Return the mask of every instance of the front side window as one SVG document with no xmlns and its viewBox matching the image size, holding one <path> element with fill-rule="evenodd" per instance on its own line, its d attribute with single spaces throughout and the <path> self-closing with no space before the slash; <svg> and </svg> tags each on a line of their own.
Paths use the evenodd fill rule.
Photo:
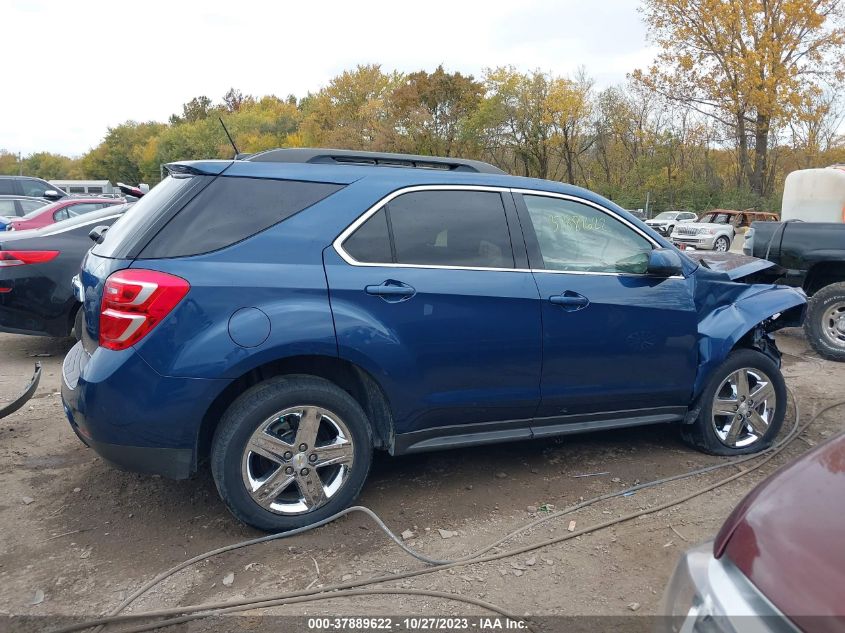
<svg viewBox="0 0 845 633">
<path fill-rule="evenodd" d="M 407 193 L 396 197 L 371 217 L 344 242 L 344 249 L 357 261 L 367 263 L 393 263 L 426 266 L 451 266 L 471 268 L 514 268 L 514 259 L 504 207 L 499 192 L 433 190 Z"/>
<path fill-rule="evenodd" d="M 34 179 L 24 179 L 20 181 L 23 192 L 23 195 L 34 197 L 42 197 L 46 191 L 56 190 L 56 188 L 43 181 Z"/>
<path fill-rule="evenodd" d="M 541 196 L 525 195 L 524 199 L 537 239 L 540 252 L 545 269 L 574 272 L 645 273 L 647 269 L 649 253 L 653 247 L 649 241 L 626 225 L 609 215 L 589 205 L 574 201 Z"/>
</svg>

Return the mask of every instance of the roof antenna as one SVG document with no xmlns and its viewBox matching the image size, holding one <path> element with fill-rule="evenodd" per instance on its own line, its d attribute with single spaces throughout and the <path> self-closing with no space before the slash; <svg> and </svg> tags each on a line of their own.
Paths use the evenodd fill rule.
<svg viewBox="0 0 845 633">
<path fill-rule="evenodd" d="M 217 117 L 221 124 L 227 137 L 235 152 L 234 158 L 237 159 L 239 153 L 240 153 L 236 145 L 224 123 L 221 117 Z"/>
</svg>

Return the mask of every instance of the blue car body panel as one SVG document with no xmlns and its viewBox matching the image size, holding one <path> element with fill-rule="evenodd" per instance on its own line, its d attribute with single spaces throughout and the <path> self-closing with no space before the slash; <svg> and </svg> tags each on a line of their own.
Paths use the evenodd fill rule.
<svg viewBox="0 0 845 633">
<path fill-rule="evenodd" d="M 113 259 L 89 253 L 81 269 L 86 325 L 84 340 L 67 356 L 63 396 L 71 422 L 85 440 L 98 443 L 190 451 L 190 470 L 196 468 L 199 430 L 213 402 L 236 380 L 273 361 L 304 356 L 342 359 L 360 368 L 382 388 L 392 415 L 395 451 L 411 450 L 401 436 L 482 430 L 490 440 L 544 435 L 556 423 L 600 419 L 603 413 L 645 411 L 644 422 L 681 419 L 710 376 L 739 340 L 775 313 L 801 311 L 804 299 L 800 292 L 777 286 L 744 284 L 681 256 L 684 275 L 671 279 L 639 275 L 558 274 L 524 269 L 504 271 L 349 265 L 331 243 L 364 212 L 394 191 L 416 185 L 477 185 L 564 193 L 595 202 L 622 216 L 664 248 L 673 248 L 665 239 L 619 207 L 592 192 L 559 183 L 502 175 L 442 172 L 437 170 L 228 161 L 184 162 L 184 169 L 211 176 L 305 180 L 347 185 L 335 193 L 278 224 L 223 249 L 201 255 L 153 259 Z M 110 273 L 129 267 L 166 272 L 189 280 L 190 292 L 165 319 L 131 349 L 116 352 L 96 346 L 103 284 Z M 366 285 L 404 283 L 415 290 L 408 300 L 392 301 L 365 293 Z M 547 299 L 568 290 L 589 298 L 588 308 L 568 312 Z M 523 238 L 518 226 L 510 226 L 512 242 Z"/>
<path fill-rule="evenodd" d="M 332 248 L 326 250 L 326 264 L 340 356 L 364 368 L 379 381 L 391 402 L 397 434 L 457 424 L 476 424 L 500 420 L 527 420 L 534 415 L 540 398 L 541 326 L 538 290 L 530 272 L 510 272 L 349 266 Z M 364 287 L 397 279 L 415 289 L 416 294 L 407 300 L 392 302 L 365 294 Z"/>
</svg>

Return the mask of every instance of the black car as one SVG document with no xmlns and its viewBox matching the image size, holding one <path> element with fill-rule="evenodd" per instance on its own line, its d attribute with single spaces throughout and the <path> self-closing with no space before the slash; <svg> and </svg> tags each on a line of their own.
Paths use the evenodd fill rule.
<svg viewBox="0 0 845 633">
<path fill-rule="evenodd" d="M 79 272 L 82 259 L 93 243 L 89 235 L 93 228 L 112 225 L 131 205 L 126 204 L 109 207 L 47 226 L 41 229 L 16 232 L 0 232 L 0 331 L 22 334 L 53 336 L 67 336 L 72 334 L 80 304 L 74 292 L 71 279 Z"/>
<path fill-rule="evenodd" d="M 24 196 L 45 198 L 51 201 L 55 201 L 67 196 L 68 194 L 43 179 L 25 176 L 8 176 L 0 175 L 0 195 L 7 195 Z"/>
</svg>

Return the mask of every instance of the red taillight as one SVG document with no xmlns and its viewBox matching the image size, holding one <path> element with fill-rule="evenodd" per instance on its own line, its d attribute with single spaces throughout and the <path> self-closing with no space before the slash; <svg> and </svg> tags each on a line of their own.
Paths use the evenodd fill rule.
<svg viewBox="0 0 845 633">
<path fill-rule="evenodd" d="M 5 267 L 14 266 L 48 262 L 60 255 L 60 251 L 26 251 L 10 250 L 12 251 L 0 251 L 0 267 Z"/>
<path fill-rule="evenodd" d="M 126 349 L 140 340 L 160 322 L 177 305 L 190 289 L 190 284 L 182 278 L 162 272 L 137 269 L 127 269 L 112 274 L 105 282 L 100 314 L 99 345 L 114 350 Z"/>
</svg>

